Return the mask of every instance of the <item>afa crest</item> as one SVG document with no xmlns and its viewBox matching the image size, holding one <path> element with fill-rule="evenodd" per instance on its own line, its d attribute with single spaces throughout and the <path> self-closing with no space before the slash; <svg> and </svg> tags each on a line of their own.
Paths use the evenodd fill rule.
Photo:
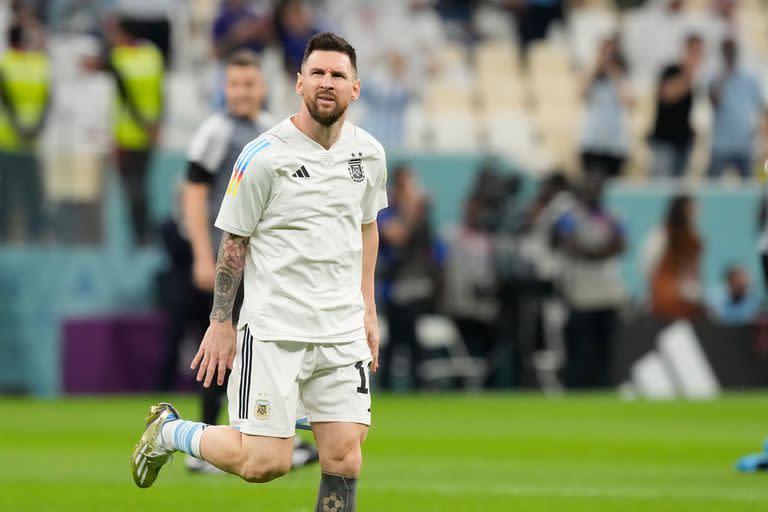
<svg viewBox="0 0 768 512">
<path fill-rule="evenodd" d="M 351 179 L 356 182 L 362 182 L 365 178 L 365 173 L 362 164 L 362 158 L 363 154 L 360 152 L 356 154 L 354 152 L 348 163 L 348 168 Z"/>
<path fill-rule="evenodd" d="M 261 395 L 255 400 L 254 417 L 258 420 L 266 420 L 269 418 L 271 410 L 270 402 L 265 395 Z"/>
</svg>

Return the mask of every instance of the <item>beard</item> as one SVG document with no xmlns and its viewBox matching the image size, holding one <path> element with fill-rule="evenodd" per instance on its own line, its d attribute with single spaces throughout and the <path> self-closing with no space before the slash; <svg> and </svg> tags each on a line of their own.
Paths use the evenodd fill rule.
<svg viewBox="0 0 768 512">
<path fill-rule="evenodd" d="M 327 127 L 331 126 L 336 123 L 341 116 L 345 113 L 348 105 L 340 105 L 336 99 L 336 106 L 333 110 L 324 112 L 319 109 L 316 102 L 305 97 L 305 103 L 312 118 L 321 125 Z"/>
</svg>

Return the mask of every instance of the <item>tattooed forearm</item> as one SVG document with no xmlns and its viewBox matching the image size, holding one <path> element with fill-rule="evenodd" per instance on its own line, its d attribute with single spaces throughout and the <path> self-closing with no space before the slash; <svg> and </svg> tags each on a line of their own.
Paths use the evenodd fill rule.
<svg viewBox="0 0 768 512">
<path fill-rule="evenodd" d="M 222 322 L 231 319 L 236 295 L 244 270 L 248 238 L 225 233 L 220 246 L 217 259 L 213 307 L 210 318 Z"/>
</svg>

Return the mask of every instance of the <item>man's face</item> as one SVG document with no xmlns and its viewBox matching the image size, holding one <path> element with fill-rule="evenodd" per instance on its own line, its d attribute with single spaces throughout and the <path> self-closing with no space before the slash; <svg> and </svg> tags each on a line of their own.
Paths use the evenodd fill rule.
<svg viewBox="0 0 768 512">
<path fill-rule="evenodd" d="M 318 50 L 311 53 L 297 77 L 296 92 L 303 97 L 305 105 L 313 119 L 323 126 L 331 126 L 343 116 L 351 101 L 356 101 L 360 93 L 360 83 L 347 55 L 339 52 Z"/>
<path fill-rule="evenodd" d="M 253 66 L 241 66 L 229 65 L 226 71 L 226 83 L 225 92 L 227 107 L 229 112 L 239 117 L 251 117 L 258 113 L 261 107 L 266 91 L 266 90 L 260 69 Z"/>
<path fill-rule="evenodd" d="M 704 50 L 704 46 L 702 41 L 697 39 L 688 42 L 686 48 L 686 55 L 685 57 L 691 67 L 695 68 L 699 66 L 703 58 Z"/>
</svg>

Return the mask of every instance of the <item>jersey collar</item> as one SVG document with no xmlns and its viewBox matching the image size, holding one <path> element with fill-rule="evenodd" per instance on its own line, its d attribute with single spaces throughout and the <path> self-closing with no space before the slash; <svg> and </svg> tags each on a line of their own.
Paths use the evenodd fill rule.
<svg viewBox="0 0 768 512">
<path fill-rule="evenodd" d="M 354 126 L 349 121 L 345 120 L 339 137 L 335 143 L 328 150 L 296 127 L 292 120 L 292 116 L 283 121 L 289 125 L 289 129 L 299 138 L 305 141 L 317 149 L 324 151 L 332 152 L 336 147 L 350 136 L 354 130 Z"/>
</svg>

